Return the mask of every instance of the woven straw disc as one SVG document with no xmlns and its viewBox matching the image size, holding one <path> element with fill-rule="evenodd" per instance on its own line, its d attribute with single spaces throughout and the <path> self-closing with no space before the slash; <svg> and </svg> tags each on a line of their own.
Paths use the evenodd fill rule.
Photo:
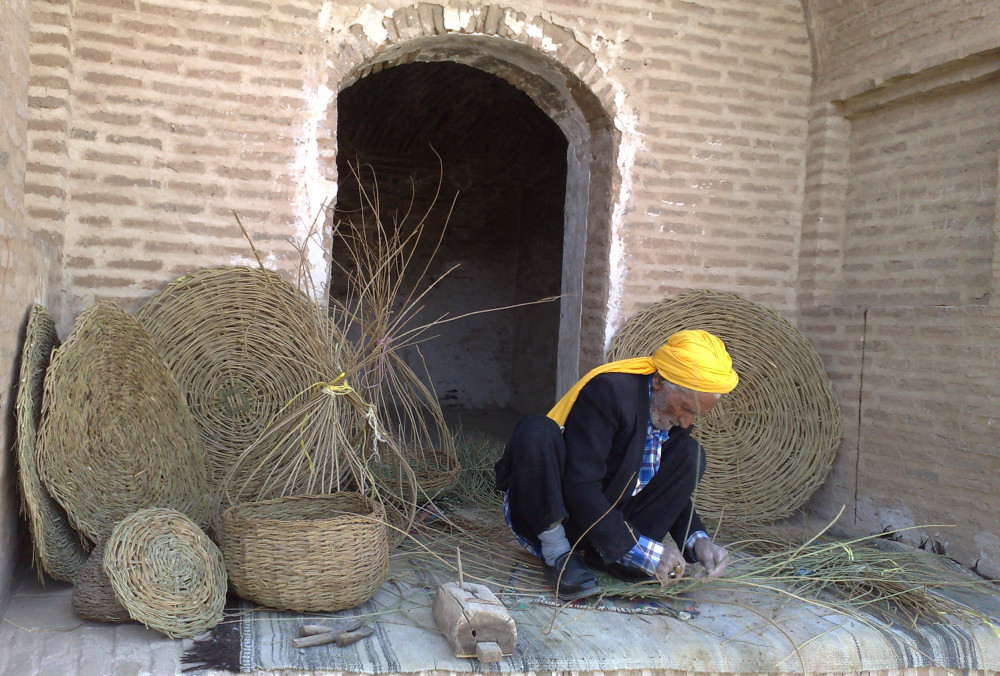
<svg viewBox="0 0 1000 676">
<path fill-rule="evenodd" d="M 32 537 L 34 561 L 40 577 L 42 569 L 55 579 L 72 582 L 87 558 L 87 553 L 69 522 L 65 512 L 48 494 L 38 475 L 36 460 L 36 440 L 41 414 L 44 379 L 52 351 L 59 343 L 52 317 L 41 305 L 35 305 L 30 309 L 21 359 L 19 380 L 15 406 L 17 423 L 16 454 L 18 464 L 22 514 L 26 516 Z"/>
<path fill-rule="evenodd" d="M 104 566 L 116 594 L 133 619 L 172 638 L 192 637 L 215 626 L 222 618 L 227 594 L 227 578 L 221 552 L 196 523 L 176 510 L 149 508 L 135 513 L 117 524 L 106 544 Z"/>
<path fill-rule="evenodd" d="M 112 586 L 105 570 L 103 560 L 105 549 L 105 543 L 99 543 L 91 552 L 89 557 L 78 573 L 72 596 L 72 606 L 75 613 L 82 619 L 95 621 L 117 623 L 128 622 L 132 619 L 127 610 L 120 602 Z"/>
<path fill-rule="evenodd" d="M 302 612 L 330 612 L 353 607 L 367 601 L 385 580 L 388 568 L 388 543 L 382 505 L 358 493 L 339 492 L 326 495 L 298 496 L 236 505 L 223 512 L 221 532 L 226 563 L 234 589 L 242 596 L 271 607 Z"/>
<path fill-rule="evenodd" d="M 189 514 L 201 523 L 208 523 L 210 502 L 206 479 L 205 453 L 177 385 L 140 324 L 112 302 L 100 302 L 81 313 L 67 341 L 53 353 L 44 389 L 44 408 L 37 449 L 38 470 L 51 495 L 63 506 L 72 524 L 94 543 L 108 538 L 115 523 L 139 509 L 151 506 L 169 506 Z"/>
<path fill-rule="evenodd" d="M 255 442 L 281 408 L 315 383 L 330 380 L 340 373 L 330 361 L 329 326 L 320 326 L 316 304 L 275 273 L 244 267 L 216 267 L 203 269 L 177 279 L 143 305 L 137 315 L 182 388 L 208 454 L 213 490 L 218 488 L 243 451 Z"/>
<path fill-rule="evenodd" d="M 839 405 L 820 359 L 803 335 L 785 319 L 764 307 L 732 293 L 699 290 L 661 301 L 635 315 L 623 326 L 612 342 L 608 357 L 609 361 L 651 355 L 674 331 L 701 329 L 715 334 L 725 343 L 740 379 L 735 391 L 722 396 L 710 414 L 696 423 L 698 436 L 707 454 L 706 472 L 697 489 L 695 501 L 701 516 L 737 524 L 757 524 L 783 518 L 802 505 L 825 479 L 841 439 L 841 417 Z"/>
</svg>

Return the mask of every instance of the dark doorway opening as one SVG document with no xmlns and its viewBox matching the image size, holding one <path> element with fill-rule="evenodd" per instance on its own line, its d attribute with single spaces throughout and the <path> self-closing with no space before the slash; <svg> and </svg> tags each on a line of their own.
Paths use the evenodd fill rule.
<svg viewBox="0 0 1000 676">
<path fill-rule="evenodd" d="M 436 280 L 457 264 L 421 301 L 422 309 L 415 323 L 559 295 L 562 277 L 568 141 L 556 124 L 524 93 L 497 76 L 452 61 L 400 65 L 370 74 L 339 93 L 337 123 L 339 184 L 336 217 L 342 220 L 361 213 L 360 185 L 369 196 L 376 196 L 382 225 L 407 229 L 426 216 L 424 230 L 412 269 L 420 272 L 433 255 L 425 280 Z M 477 428 L 527 412 L 546 412 L 555 400 L 560 303 L 547 303 L 481 314 L 434 327 L 433 338 L 405 355 L 419 374 L 425 370 L 446 414 L 464 412 L 462 426 Z M 337 293 L 337 264 L 345 257 L 335 238 L 333 291 Z"/>
</svg>

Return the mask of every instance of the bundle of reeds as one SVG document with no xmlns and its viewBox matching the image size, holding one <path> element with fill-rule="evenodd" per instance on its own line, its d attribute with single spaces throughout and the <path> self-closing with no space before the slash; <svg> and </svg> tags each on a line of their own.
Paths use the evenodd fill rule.
<svg viewBox="0 0 1000 676">
<path fill-rule="evenodd" d="M 423 236 L 425 222 L 438 197 L 414 225 L 406 214 L 398 224 L 384 223 L 376 190 L 367 187 L 361 178 L 360 169 L 355 168 L 360 209 L 334 223 L 334 245 L 341 254 L 334 259 L 340 278 L 335 295 L 328 286 L 329 301 L 334 324 L 355 343 L 356 368 L 361 391 L 380 414 L 385 437 L 393 439 L 405 460 L 408 470 L 397 464 L 392 453 L 378 472 L 387 480 L 406 492 L 406 475 L 412 472 L 418 484 L 414 493 L 402 495 L 407 501 L 420 502 L 433 497 L 457 478 L 459 467 L 453 441 L 417 346 L 443 318 L 419 325 L 416 321 L 423 297 L 443 276 L 432 282 L 425 280 L 433 253 L 420 269 L 414 257 Z M 407 357 L 421 364 L 419 374 Z"/>
<path fill-rule="evenodd" d="M 496 490 L 494 465 L 503 453 L 503 444 L 494 437 L 486 433 L 473 430 L 459 430 L 455 435 L 455 445 L 457 457 L 461 466 L 461 471 L 457 479 L 445 494 L 462 502 L 490 509 L 499 509 L 504 496 Z"/>
</svg>

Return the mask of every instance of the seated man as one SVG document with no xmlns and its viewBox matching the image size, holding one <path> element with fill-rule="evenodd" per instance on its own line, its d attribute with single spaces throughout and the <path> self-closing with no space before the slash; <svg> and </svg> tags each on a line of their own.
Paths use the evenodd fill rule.
<svg viewBox="0 0 1000 676">
<path fill-rule="evenodd" d="M 734 389 L 738 379 L 722 341 L 705 331 L 683 331 L 676 333 L 650 357 L 611 362 L 589 372 L 545 416 L 533 415 L 520 420 L 501 458 L 495 465 L 497 489 L 505 492 L 503 511 L 508 524 L 520 543 L 544 560 L 545 575 L 561 600 L 570 601 L 601 592 L 580 551 L 585 552 L 588 561 L 623 579 L 658 578 L 663 584 L 674 584 L 687 570 L 681 550 L 704 565 L 710 578 L 720 575 L 725 567 L 726 550 L 710 540 L 690 498 L 705 469 L 704 451 L 689 433 L 694 418 L 709 413 L 721 395 Z"/>
</svg>

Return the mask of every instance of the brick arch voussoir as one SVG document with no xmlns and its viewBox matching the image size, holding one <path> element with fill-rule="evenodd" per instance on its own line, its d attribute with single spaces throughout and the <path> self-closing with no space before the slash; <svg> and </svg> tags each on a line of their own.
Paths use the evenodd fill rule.
<svg viewBox="0 0 1000 676">
<path fill-rule="evenodd" d="M 339 80 L 342 89 L 373 72 L 414 60 L 417 52 L 406 48 L 427 38 L 461 35 L 490 36 L 512 41 L 532 49 L 536 54 L 553 62 L 553 67 L 571 73 L 593 94 L 605 115 L 614 120 L 618 107 L 616 89 L 607 78 L 595 55 L 577 39 L 573 31 L 538 15 L 528 15 L 514 8 L 497 5 L 464 6 L 460 8 L 425 2 L 398 8 L 384 15 L 379 26 L 375 28 L 358 23 L 346 27 L 336 41 L 340 69 Z M 399 52 L 396 56 L 385 58 L 391 52 Z M 588 115 L 597 111 L 584 111 Z"/>
</svg>

